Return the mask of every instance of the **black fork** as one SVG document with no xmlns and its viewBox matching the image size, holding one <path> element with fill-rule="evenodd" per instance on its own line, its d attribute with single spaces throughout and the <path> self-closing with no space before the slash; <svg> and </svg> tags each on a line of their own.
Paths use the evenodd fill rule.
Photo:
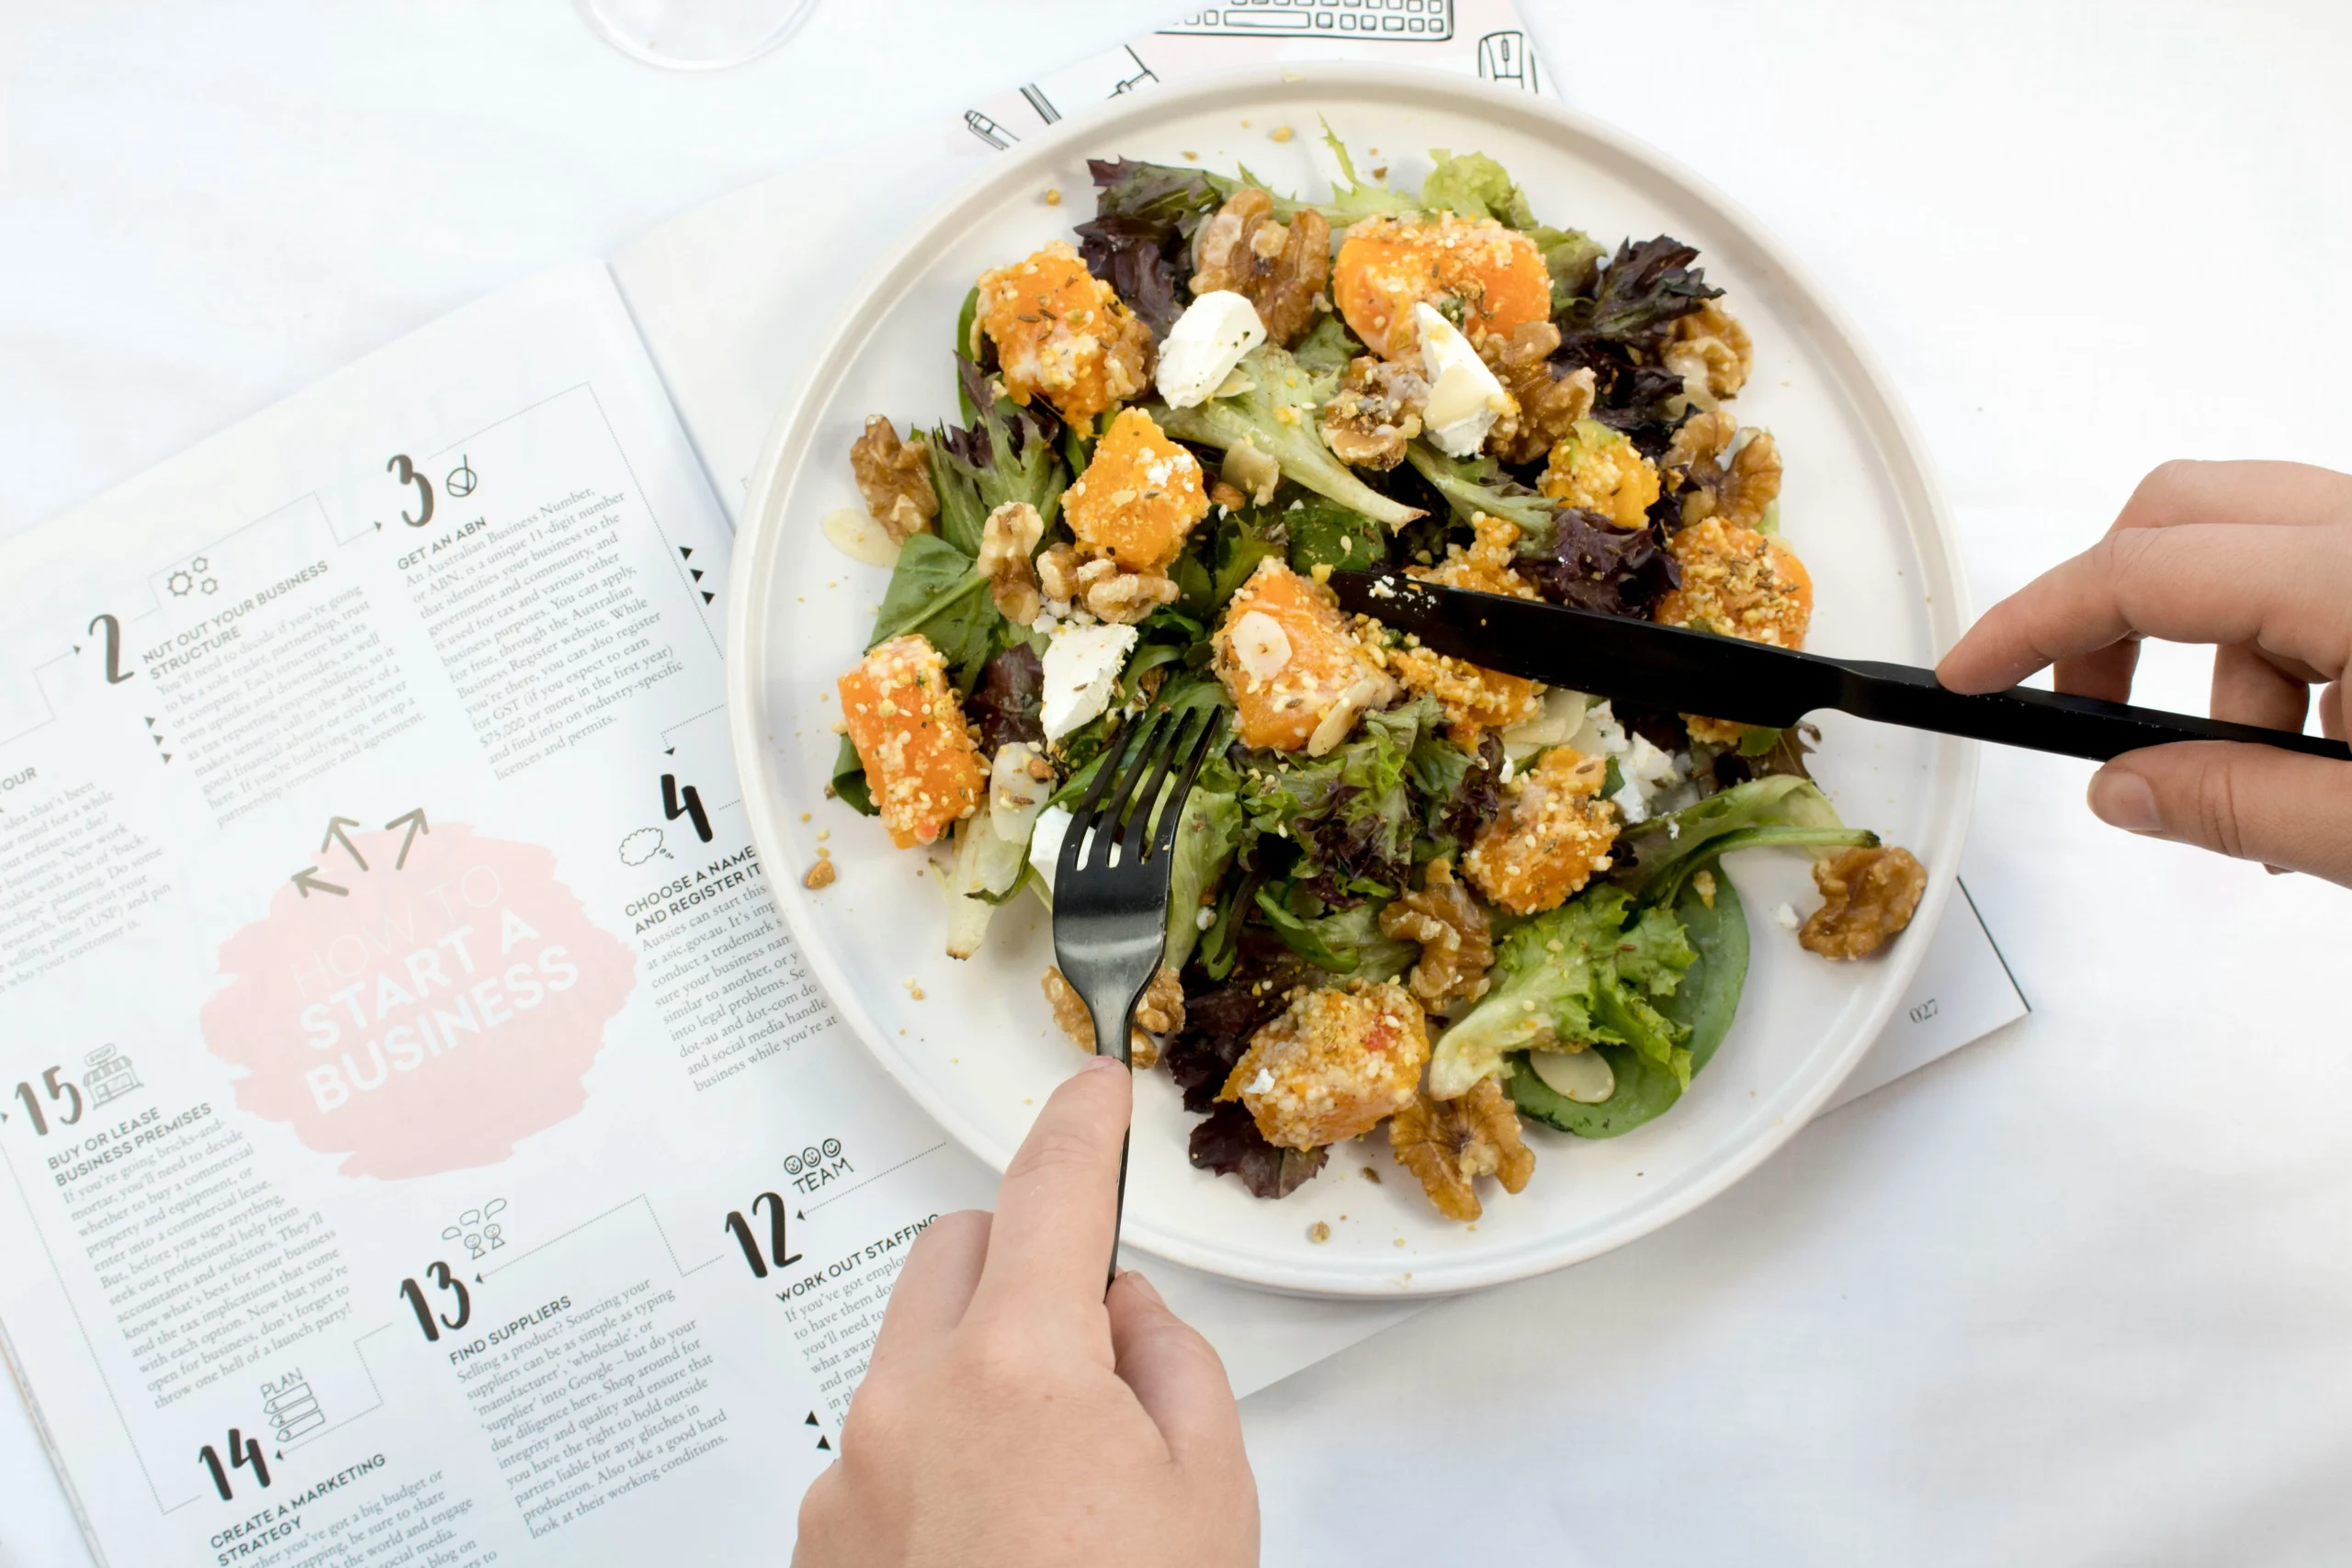
<svg viewBox="0 0 2352 1568">
<path fill-rule="evenodd" d="M 1113 1055 L 1127 1065 L 1134 1010 L 1160 965 L 1165 948 L 1174 843 L 1194 779 L 1224 731 L 1223 709 L 1178 716 L 1162 709 L 1104 755 L 1061 842 L 1053 886 L 1053 932 L 1057 966 L 1091 1012 L 1097 1055 Z M 1123 1141 L 1109 1276 L 1116 1275 L 1116 1219 L 1123 1213 L 1127 1147 Z"/>
</svg>

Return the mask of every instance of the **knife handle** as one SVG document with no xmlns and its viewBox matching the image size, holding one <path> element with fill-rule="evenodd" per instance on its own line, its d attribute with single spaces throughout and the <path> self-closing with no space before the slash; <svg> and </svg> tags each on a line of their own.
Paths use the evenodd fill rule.
<svg viewBox="0 0 2352 1568">
<path fill-rule="evenodd" d="M 2025 687 L 1984 694 L 1960 694 L 1941 686 L 1928 671 L 1898 664 L 1837 660 L 1845 674 L 1835 706 L 1856 716 L 2103 762 L 2130 750 L 2183 741 L 2215 740 L 2264 745 L 2337 761 L 2352 761 L 2352 750 L 2344 741 Z"/>
</svg>

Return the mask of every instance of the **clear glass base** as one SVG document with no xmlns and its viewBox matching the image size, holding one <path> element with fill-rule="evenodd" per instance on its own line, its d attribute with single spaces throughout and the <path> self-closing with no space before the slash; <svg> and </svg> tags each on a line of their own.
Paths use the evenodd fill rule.
<svg viewBox="0 0 2352 1568">
<path fill-rule="evenodd" d="M 574 0 L 580 12 L 604 39 L 628 56 L 651 65 L 676 70 L 718 70 L 753 60 L 780 45 L 805 19 L 816 0 Z"/>
</svg>

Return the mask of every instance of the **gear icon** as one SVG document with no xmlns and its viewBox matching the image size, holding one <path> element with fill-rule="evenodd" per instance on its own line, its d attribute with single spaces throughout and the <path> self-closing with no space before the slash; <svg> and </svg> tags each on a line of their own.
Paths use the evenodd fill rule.
<svg viewBox="0 0 2352 1568">
<path fill-rule="evenodd" d="M 187 571 L 175 570 L 169 574 L 166 585 L 174 597 L 186 597 L 194 590 L 194 581 Z"/>
<path fill-rule="evenodd" d="M 189 563 L 189 569 L 191 572 L 200 574 L 209 570 L 209 562 L 205 557 L 199 556 L 191 559 Z"/>
<path fill-rule="evenodd" d="M 201 592 L 208 595 L 215 593 L 218 588 L 217 579 L 207 577 L 202 580 L 200 584 Z"/>
</svg>

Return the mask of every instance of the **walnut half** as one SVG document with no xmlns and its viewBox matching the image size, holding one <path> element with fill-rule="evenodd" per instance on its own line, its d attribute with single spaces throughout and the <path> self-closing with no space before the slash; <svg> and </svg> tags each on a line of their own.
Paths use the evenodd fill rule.
<svg viewBox="0 0 2352 1568">
<path fill-rule="evenodd" d="M 1046 599 L 1076 604 L 1107 623 L 1138 624 L 1161 605 L 1172 603 L 1182 594 L 1175 581 L 1161 572 L 1129 571 L 1110 555 L 1087 553 L 1069 544 L 1056 544 L 1035 559 L 1037 581 Z"/>
<path fill-rule="evenodd" d="M 1507 463 L 1538 462 L 1572 434 L 1577 422 L 1589 415 L 1595 400 L 1596 378 L 1589 365 L 1564 377 L 1555 376 L 1547 360 L 1560 346 L 1561 333 L 1552 321 L 1521 322 L 1510 335 L 1481 334 L 1477 351 L 1513 400 L 1513 408 L 1499 417 L 1488 438 L 1488 450 Z"/>
<path fill-rule="evenodd" d="M 1783 467 L 1774 439 L 1767 430 L 1747 429 L 1743 441 L 1737 423 L 1726 410 L 1715 409 L 1691 416 L 1678 428 L 1660 465 L 1677 485 L 1681 524 L 1685 527 L 1716 516 L 1736 526 L 1757 528 L 1780 491 Z"/>
<path fill-rule="evenodd" d="M 1477 1176 L 1495 1175 L 1507 1192 L 1517 1193 L 1525 1188 L 1534 1168 L 1534 1156 L 1522 1140 L 1515 1108 L 1496 1078 L 1484 1077 L 1462 1097 L 1440 1101 L 1423 1093 L 1389 1120 L 1391 1145 L 1399 1162 L 1413 1172 L 1441 1214 L 1464 1223 L 1479 1219 L 1483 1208 L 1473 1185 Z"/>
<path fill-rule="evenodd" d="M 1392 468 L 1404 459 L 1407 443 L 1422 432 L 1421 415 L 1429 396 L 1429 385 L 1419 368 L 1411 364 L 1386 362 L 1372 356 L 1359 356 L 1350 363 L 1340 389 L 1327 402 L 1321 413 L 1321 432 L 1327 447 L 1345 464 L 1376 469 Z"/>
<path fill-rule="evenodd" d="M 1420 942 L 1421 955 L 1408 975 L 1408 987 L 1429 1011 L 1439 1011 L 1457 1001 L 1476 998 L 1487 990 L 1486 976 L 1495 954 L 1487 919 L 1465 887 L 1453 878 L 1451 862 L 1442 857 L 1428 863 L 1423 889 L 1405 894 L 1381 910 L 1379 924 L 1384 936 Z"/>
<path fill-rule="evenodd" d="M 1164 965 L 1156 973 L 1136 1007 L 1130 1040 L 1130 1066 L 1144 1071 L 1157 1065 L 1161 1055 L 1160 1039 L 1182 1030 L 1185 1016 L 1183 994 L 1177 970 Z M 1081 1050 L 1091 1053 L 1096 1048 L 1091 1014 L 1057 966 L 1048 966 L 1042 977 L 1042 987 L 1057 1023 Z"/>
<path fill-rule="evenodd" d="M 1708 299 L 1697 312 L 1678 319 L 1672 325 L 1672 338 L 1660 355 L 1665 367 L 1683 378 L 1683 392 L 1690 402 L 1702 409 L 1713 409 L 1718 400 L 1733 397 L 1743 388 L 1753 366 L 1752 343 L 1745 328 L 1715 299 Z"/>
<path fill-rule="evenodd" d="M 1907 850 L 1894 846 L 1851 848 L 1814 864 L 1813 876 L 1826 902 L 1805 920 L 1798 938 L 1805 949 L 1832 959 L 1856 959 L 1875 952 L 1908 925 L 1926 887 L 1926 872 L 1920 862 Z"/>
<path fill-rule="evenodd" d="M 992 602 L 1001 615 L 1024 626 L 1036 620 L 1044 606 L 1032 555 L 1044 532 L 1042 519 L 1032 504 L 1011 501 L 995 508 L 986 520 L 976 561 L 977 570 L 988 581 Z"/>
<path fill-rule="evenodd" d="M 1287 347 L 1311 325 L 1329 282 L 1330 248 L 1329 222 L 1314 209 L 1301 208 L 1287 225 L 1273 220 L 1273 200 L 1264 190 L 1245 186 L 1235 193 L 1198 231 L 1193 244 L 1195 269 L 1191 287 L 1196 295 L 1225 289 L 1250 299 L 1272 343 Z"/>
<path fill-rule="evenodd" d="M 928 444 L 919 434 L 901 442 L 888 418 L 879 415 L 870 416 L 850 452 L 853 473 L 869 514 L 899 544 L 913 535 L 930 531 L 940 506 L 928 471 Z"/>
</svg>

